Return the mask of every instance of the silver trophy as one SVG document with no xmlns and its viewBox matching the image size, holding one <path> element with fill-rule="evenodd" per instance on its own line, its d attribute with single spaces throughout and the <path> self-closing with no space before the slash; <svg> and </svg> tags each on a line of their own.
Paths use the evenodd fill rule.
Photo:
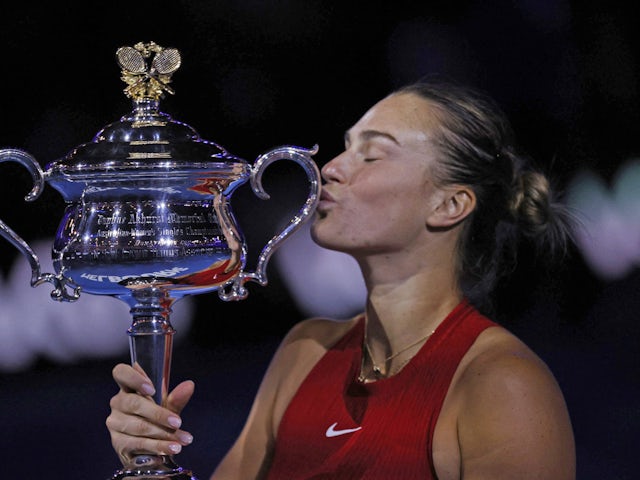
<svg viewBox="0 0 640 480">
<path fill-rule="evenodd" d="M 31 286 L 53 283 L 52 299 L 73 302 L 82 292 L 119 298 L 129 305 L 133 323 L 128 330 L 132 363 L 139 363 L 156 386 L 155 401 L 162 404 L 167 398 L 171 364 L 173 328 L 169 320 L 172 304 L 184 296 L 217 291 L 222 301 L 241 300 L 247 297 L 246 282 L 253 281 L 263 286 L 267 284 L 266 267 L 271 255 L 282 242 L 312 215 L 319 200 L 320 172 L 311 157 L 318 150 L 287 146 L 277 148 L 258 157 L 252 165 L 230 154 L 219 145 L 202 139 L 194 129 L 158 110 L 163 93 L 174 93 L 168 84 L 181 62 L 180 51 L 150 42 L 118 49 L 116 56 L 126 85 L 125 92 L 133 101 L 133 112 L 99 131 L 92 141 L 78 146 L 64 157 L 48 164 L 44 171 L 33 157 L 24 151 L 10 148 L 0 150 L 0 162 L 12 161 L 20 163 L 31 172 L 34 185 L 26 200 L 33 201 L 38 197 L 47 182 L 63 195 L 66 207 L 52 247 L 52 255 L 55 273 L 41 273 L 39 260 L 27 243 L 0 220 L 0 234 L 15 246 L 29 261 L 32 269 Z M 303 168 L 309 181 L 309 192 L 306 201 L 282 232 L 274 236 L 261 250 L 254 271 L 245 270 L 247 247 L 231 210 L 230 197 L 237 188 L 249 180 L 253 192 L 261 199 L 270 198 L 261 185 L 262 174 L 270 164 L 281 159 L 293 160 Z M 112 479 L 194 479 L 193 473 L 177 465 L 172 457 L 140 454 L 113 475 Z"/>
</svg>

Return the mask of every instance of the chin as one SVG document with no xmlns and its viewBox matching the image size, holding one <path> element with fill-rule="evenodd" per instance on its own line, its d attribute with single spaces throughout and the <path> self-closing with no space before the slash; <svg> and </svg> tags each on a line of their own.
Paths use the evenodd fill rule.
<svg viewBox="0 0 640 480">
<path fill-rule="evenodd" d="M 324 247 L 321 237 L 318 232 L 320 230 L 319 223 L 321 223 L 321 221 L 322 217 L 316 217 L 310 226 L 310 236 L 313 241 L 317 244 Z"/>
<path fill-rule="evenodd" d="M 322 218 L 316 218 L 310 227 L 310 236 L 314 243 L 315 243 L 321 247 L 331 249 L 335 249 L 332 245 L 335 236 L 328 233 L 326 228 L 323 228 Z"/>
<path fill-rule="evenodd" d="M 340 225 L 336 225 L 328 216 L 317 215 L 314 219 L 310 226 L 310 236 L 314 243 L 323 248 L 346 253 L 348 250 L 348 246 L 344 244 L 345 234 L 345 228 Z"/>
</svg>

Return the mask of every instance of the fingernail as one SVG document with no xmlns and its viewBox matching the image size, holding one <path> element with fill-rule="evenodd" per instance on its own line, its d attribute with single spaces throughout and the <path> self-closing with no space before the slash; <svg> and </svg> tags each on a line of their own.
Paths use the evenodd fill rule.
<svg viewBox="0 0 640 480">
<path fill-rule="evenodd" d="M 182 447 L 180 444 L 171 443 L 169 446 L 170 451 L 177 454 L 178 453 L 181 451 Z"/>
<path fill-rule="evenodd" d="M 181 420 L 179 417 L 175 416 L 169 416 L 167 420 L 170 426 L 174 428 L 180 428 L 181 424 Z"/>
<path fill-rule="evenodd" d="M 147 395 L 153 395 L 155 394 L 155 390 L 152 384 L 148 383 L 143 383 L 141 386 L 141 392 Z"/>
<path fill-rule="evenodd" d="M 177 434 L 182 443 L 187 444 L 185 445 L 191 444 L 193 440 L 193 436 L 185 432 L 181 432 Z"/>
</svg>

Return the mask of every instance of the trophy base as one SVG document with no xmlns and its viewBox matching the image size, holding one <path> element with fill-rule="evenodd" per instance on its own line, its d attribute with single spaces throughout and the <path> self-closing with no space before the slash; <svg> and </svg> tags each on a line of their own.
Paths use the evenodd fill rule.
<svg viewBox="0 0 640 480">
<path fill-rule="evenodd" d="M 130 464 L 118 471 L 109 480 L 198 480 L 192 472 L 176 465 L 170 456 L 137 455 Z"/>
<path fill-rule="evenodd" d="M 197 477 L 193 476 L 192 472 L 184 469 L 178 472 L 146 472 L 125 470 L 121 470 L 112 476 L 110 480 L 178 480 L 198 480 Z"/>
</svg>

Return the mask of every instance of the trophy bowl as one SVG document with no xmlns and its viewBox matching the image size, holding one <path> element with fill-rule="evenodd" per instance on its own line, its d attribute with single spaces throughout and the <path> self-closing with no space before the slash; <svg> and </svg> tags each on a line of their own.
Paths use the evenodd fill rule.
<svg viewBox="0 0 640 480">
<path fill-rule="evenodd" d="M 29 261 L 32 269 L 31 286 L 47 283 L 53 284 L 52 299 L 73 302 L 83 293 L 112 296 L 129 304 L 132 322 L 128 332 L 132 362 L 142 367 L 156 387 L 155 402 L 163 404 L 167 397 L 171 365 L 173 328 L 170 322 L 171 306 L 181 297 L 216 291 L 223 301 L 241 300 L 247 297 L 246 282 L 253 281 L 263 286 L 267 284 L 266 266 L 274 250 L 311 216 L 318 202 L 320 187 L 319 171 L 312 158 L 318 149 L 284 145 L 260 155 L 253 164 L 232 155 L 219 145 L 202 139 L 193 128 L 160 111 L 159 102 L 165 93 L 174 93 L 169 86 L 172 74 L 181 66 L 180 51 L 150 42 L 118 49 L 116 56 L 126 85 L 125 92 L 133 101 L 133 111 L 99 131 L 90 142 L 77 146 L 62 158 L 48 164 L 44 170 L 28 152 L 12 148 L 0 149 L 0 162 L 11 161 L 21 164 L 31 173 L 34 185 L 25 200 L 36 200 L 47 182 L 62 195 L 66 206 L 51 249 L 55 273 L 41 273 L 39 260 L 28 244 L 6 224 L 0 220 L 0 234 L 17 248 Z M 246 270 L 247 245 L 232 212 L 230 201 L 234 191 L 247 182 L 260 199 L 270 198 L 262 186 L 262 174 L 271 163 L 282 159 L 294 161 L 304 169 L 310 185 L 306 201 L 282 231 L 272 237 L 261 250 L 254 271 Z M 113 475 L 112 479 L 194 479 L 194 473 L 177 465 L 171 456 L 138 454 Z"/>
</svg>

